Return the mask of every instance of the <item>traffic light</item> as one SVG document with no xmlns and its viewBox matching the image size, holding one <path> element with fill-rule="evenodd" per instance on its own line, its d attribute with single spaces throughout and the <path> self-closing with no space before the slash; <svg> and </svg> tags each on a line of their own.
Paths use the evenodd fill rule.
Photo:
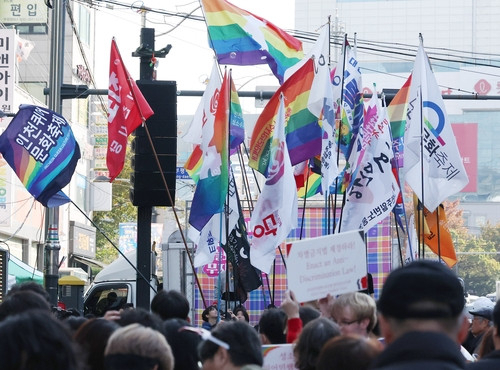
<svg viewBox="0 0 500 370">
<path fill-rule="evenodd" d="M 136 83 L 151 107 L 154 113 L 146 122 L 153 144 L 161 166 L 161 172 L 159 168 L 145 128 L 140 126 L 133 132 L 134 138 L 132 144 L 133 151 L 130 198 L 134 206 L 172 206 L 175 199 L 177 140 L 177 90 L 175 81 L 156 81 L 140 80 Z M 161 176 L 162 172 L 165 177 L 172 200 L 171 202 Z"/>
</svg>

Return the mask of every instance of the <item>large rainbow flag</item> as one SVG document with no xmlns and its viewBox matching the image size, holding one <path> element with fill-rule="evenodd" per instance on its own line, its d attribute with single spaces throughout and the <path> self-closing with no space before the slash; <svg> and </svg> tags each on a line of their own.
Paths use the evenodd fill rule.
<svg viewBox="0 0 500 370">
<path fill-rule="evenodd" d="M 237 91 L 235 87 L 233 79 L 231 78 L 230 82 L 231 94 L 230 92 L 229 121 L 229 140 L 230 154 L 233 154 L 244 140 L 245 138 L 244 123 L 243 114 Z"/>
<path fill-rule="evenodd" d="M 214 121 L 213 125 L 205 124 L 203 127 L 201 148 L 203 159 L 199 173 L 199 178 L 193 198 L 191 211 L 189 218 L 189 224 L 195 229 L 200 232 L 214 214 L 223 212 L 228 189 L 228 132 L 230 89 L 230 78 L 225 74 L 221 89 Z"/>
<path fill-rule="evenodd" d="M 399 171 L 403 167 L 404 151 L 404 135 L 406 124 L 406 115 L 408 104 L 408 98 L 412 75 L 410 75 L 404 84 L 394 97 L 387 108 L 390 121 L 392 136 L 392 145 L 394 154 L 394 158 L 391 160 L 392 164 L 392 170 L 399 184 L 400 188 L 402 188 L 399 175 Z M 405 206 L 403 201 L 402 192 L 400 192 L 395 206 L 393 210 L 396 220 L 403 231 L 405 230 L 403 219 L 405 216 Z"/>
<path fill-rule="evenodd" d="M 245 139 L 244 123 L 242 109 L 240 104 L 239 97 L 232 78 L 231 77 L 230 84 L 231 93 L 230 91 L 229 110 L 229 141 L 230 155 L 234 154 L 239 146 Z M 197 183 L 199 179 L 199 172 L 201 169 L 203 162 L 203 152 L 199 143 L 194 148 L 192 153 L 186 162 L 184 167 L 192 179 Z M 219 100 L 221 94 L 217 93 L 217 94 Z"/>
<path fill-rule="evenodd" d="M 62 116 L 48 109 L 31 105 L 21 105 L 19 110 L 6 129 L 0 137 L 0 151 L 7 162 L 14 171 L 25 187 L 40 203 L 47 207 L 53 207 L 61 205 L 71 200 L 60 190 L 70 182 L 80 155 L 80 151 L 69 124 Z"/>
<path fill-rule="evenodd" d="M 310 92 L 314 77 L 314 61 L 310 58 L 300 69 L 287 79 L 271 98 L 259 117 L 253 131 L 250 143 L 250 156 L 249 165 L 266 176 L 270 157 L 270 149 L 280 101 L 280 95 L 283 94 L 285 99 L 286 123 L 285 131 L 286 135 L 286 141 L 292 165 L 294 165 L 320 154 L 322 146 L 322 130 L 318 122 L 318 118 L 311 113 L 307 108 Z"/>
<path fill-rule="evenodd" d="M 404 145 L 403 141 L 406 124 L 406 115 L 408 104 L 408 100 L 409 90 L 412 78 L 411 74 L 404 84 L 394 97 L 387 108 L 390 121 L 393 140 L 393 146 L 397 167 L 401 168 L 403 165 Z"/>
<path fill-rule="evenodd" d="M 273 24 L 262 18 L 238 7 L 224 0 L 202 0 L 211 46 L 214 50 L 220 64 L 239 65 L 247 65 L 268 64 L 276 77 L 283 83 L 285 71 L 304 57 L 301 42 Z"/>
</svg>

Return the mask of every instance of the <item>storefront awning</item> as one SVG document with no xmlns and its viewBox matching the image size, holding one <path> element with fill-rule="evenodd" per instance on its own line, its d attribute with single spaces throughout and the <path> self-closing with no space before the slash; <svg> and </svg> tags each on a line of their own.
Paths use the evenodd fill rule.
<svg viewBox="0 0 500 370">
<path fill-rule="evenodd" d="M 19 259 L 11 255 L 10 254 L 8 262 L 8 274 L 14 276 L 17 284 L 22 283 L 28 281 L 35 281 L 35 282 L 43 285 L 43 281 L 44 277 L 42 272 L 37 270 L 31 266 L 23 262 Z"/>
<path fill-rule="evenodd" d="M 93 267 L 103 268 L 107 266 L 108 265 L 100 261 L 87 257 L 73 254 L 72 257 L 77 261 L 86 265 L 95 266 Z"/>
</svg>

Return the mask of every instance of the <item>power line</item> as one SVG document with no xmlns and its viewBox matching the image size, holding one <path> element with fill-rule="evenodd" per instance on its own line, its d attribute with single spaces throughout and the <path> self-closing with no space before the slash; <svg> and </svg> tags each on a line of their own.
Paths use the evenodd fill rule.
<svg viewBox="0 0 500 370">
<path fill-rule="evenodd" d="M 430 60 L 437 62 L 452 63 L 480 67 L 485 67 L 500 68 L 500 54 L 464 51 L 453 49 L 434 47 L 425 47 Z M 387 58 L 395 58 L 400 57 L 407 58 L 408 63 L 414 59 L 416 54 L 417 46 L 408 44 L 400 43 L 380 42 L 369 40 L 357 39 L 357 48 L 360 54 L 379 56 L 384 56 Z M 120 1 L 110 0 L 84 2 L 79 0 L 84 5 L 90 6 L 98 10 L 107 4 L 127 9 L 138 11 L 143 11 L 181 19 L 177 24 L 171 25 L 169 30 L 159 34 L 158 36 L 167 34 L 178 28 L 181 24 L 187 20 L 198 21 L 204 21 L 204 17 L 192 14 L 201 7 L 197 6 L 188 12 L 174 12 L 156 8 L 146 7 L 142 5 L 128 4 Z M 293 29 L 286 31 L 303 42 L 312 43 L 316 41 L 319 33 Z M 339 35 L 332 35 L 330 43 L 333 45 L 342 46 L 343 36 Z M 434 67 L 439 67 L 453 69 L 452 67 L 434 63 Z M 383 71 L 371 70 L 375 73 L 386 73 Z M 474 71 L 466 71 L 472 73 L 481 73 Z M 497 75 L 491 74 L 493 76 L 498 77 Z"/>
</svg>

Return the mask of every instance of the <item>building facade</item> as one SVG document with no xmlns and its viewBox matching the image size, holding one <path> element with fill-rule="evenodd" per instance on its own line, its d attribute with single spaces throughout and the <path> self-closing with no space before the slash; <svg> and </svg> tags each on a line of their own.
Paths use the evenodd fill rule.
<svg viewBox="0 0 500 370">
<path fill-rule="evenodd" d="M 423 43 L 445 100 L 448 116 L 453 125 L 459 148 L 470 179 L 469 185 L 454 198 L 460 199 L 460 206 L 464 211 L 465 224 L 471 233 L 478 233 L 481 226 L 488 222 L 495 224 L 500 222 L 498 203 L 500 199 L 499 159 L 500 151 L 498 125 L 500 114 L 500 54 L 500 40 L 496 36 L 500 30 L 500 25 L 497 20 L 500 13 L 500 4 L 492 0 L 479 1 L 475 0 L 440 1 L 422 0 L 296 0 L 295 29 L 313 32 L 331 16 L 331 32 L 337 45 L 332 50 L 332 59 L 338 58 L 340 45 L 345 33 L 352 45 L 356 37 L 357 53 L 363 77 L 363 86 L 366 92 L 371 93 L 375 82 L 379 93 L 384 89 L 399 89 L 410 75 L 419 41 L 419 33 L 423 38 Z M 458 95 L 464 99 L 446 99 Z"/>
<path fill-rule="evenodd" d="M 11 76 L 12 90 L 12 104 L 1 108 L 6 113 L 16 113 L 19 105 L 28 104 L 47 106 L 47 97 L 45 89 L 49 87 L 49 74 L 51 59 L 50 46 L 53 10 L 48 8 L 43 0 L 21 0 L 14 3 L 7 1 L 0 1 L 0 31 L 5 32 L 15 30 L 16 59 L 7 61 L 15 66 L 15 75 Z M 105 111 L 94 109 L 96 98 L 90 99 L 63 99 L 61 113 L 70 124 L 81 151 L 81 156 L 70 184 L 63 189 L 76 206 L 70 203 L 59 207 L 59 234 L 61 267 L 71 266 L 73 254 L 91 258 L 95 255 L 95 230 L 87 219 L 92 209 L 91 199 L 92 171 L 94 165 L 93 140 L 92 134 L 95 130 L 96 122 L 106 122 Z M 10 254 L 39 270 L 43 270 L 43 258 L 45 239 L 45 208 L 31 197 L 11 169 L 4 162 L 0 174 L 7 190 L 1 206 L 0 237 L 3 247 L 8 248 Z M 63 63 L 62 84 L 92 86 L 92 75 L 94 55 L 94 11 L 76 2 L 65 2 L 63 53 Z M 3 131 L 12 118 L 5 117 L 0 120 L 0 126 Z M 86 269 L 88 265 L 79 265 Z M 99 112 L 100 116 L 91 113 Z"/>
</svg>

